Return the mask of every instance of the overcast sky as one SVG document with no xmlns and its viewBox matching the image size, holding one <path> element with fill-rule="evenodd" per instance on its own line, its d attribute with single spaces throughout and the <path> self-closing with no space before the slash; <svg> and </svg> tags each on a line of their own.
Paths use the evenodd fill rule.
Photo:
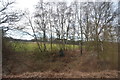
<svg viewBox="0 0 120 80">
<path fill-rule="evenodd" d="M 15 5 L 16 8 L 21 9 L 23 10 L 28 9 L 32 12 L 34 11 L 34 7 L 37 3 L 38 2 L 40 1 L 38 0 L 15 0 L 16 4 Z M 65 1 L 69 3 L 74 0 L 43 0 L 45 2 L 49 2 L 47 1 L 51 2 L 60 1 Z"/>
<path fill-rule="evenodd" d="M 29 9 L 32 13 L 34 11 L 34 7 L 37 3 L 39 0 L 15 0 L 16 2 L 15 7 L 19 9 L 26 10 L 24 9 Z M 66 1 L 68 4 L 74 0 L 43 0 L 44 2 L 49 1 L 49 2 L 62 1 Z M 79 1 L 83 1 L 81 2 L 88 1 L 114 1 L 115 2 L 120 0 L 76 0 Z"/>
</svg>

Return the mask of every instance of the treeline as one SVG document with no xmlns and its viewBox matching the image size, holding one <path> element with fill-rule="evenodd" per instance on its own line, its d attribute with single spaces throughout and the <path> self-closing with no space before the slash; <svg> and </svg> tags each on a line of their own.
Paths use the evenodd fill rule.
<svg viewBox="0 0 120 80">
<path fill-rule="evenodd" d="M 20 42 L 36 42 L 36 39 L 27 40 L 19 39 L 15 39 L 11 37 L 3 37 L 3 40 L 10 42 L 14 42 L 12 43 L 17 42 L 19 43 Z M 79 45 L 79 43 L 80 41 L 66 40 L 67 39 L 63 40 L 69 42 L 66 44 L 70 44 L 73 45 L 71 44 L 75 45 Z M 62 44 L 62 39 L 54 39 L 53 42 L 53 44 Z M 39 40 L 38 38 L 37 42 L 42 43 L 49 43 L 49 45 L 51 41 L 47 41 Z"/>
</svg>

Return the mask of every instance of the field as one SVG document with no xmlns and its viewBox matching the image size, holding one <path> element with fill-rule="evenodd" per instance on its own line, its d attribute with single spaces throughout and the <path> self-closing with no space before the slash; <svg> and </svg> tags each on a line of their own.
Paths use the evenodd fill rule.
<svg viewBox="0 0 120 80">
<path fill-rule="evenodd" d="M 12 47 L 14 48 L 15 52 L 20 52 L 24 53 L 25 51 L 25 53 L 34 52 L 34 50 L 38 49 L 38 44 L 37 46 L 36 42 L 13 42 L 15 43 L 11 43 Z M 68 50 L 79 49 L 79 47 L 81 46 L 77 45 L 66 44 L 65 46 Z M 52 51 L 56 51 L 60 50 L 60 49 L 62 46 L 62 44 L 52 44 Z M 51 44 L 50 43 L 46 43 L 46 47 L 47 51 L 51 51 Z M 41 47 L 42 51 L 43 49 L 43 43 L 40 43 Z"/>
</svg>

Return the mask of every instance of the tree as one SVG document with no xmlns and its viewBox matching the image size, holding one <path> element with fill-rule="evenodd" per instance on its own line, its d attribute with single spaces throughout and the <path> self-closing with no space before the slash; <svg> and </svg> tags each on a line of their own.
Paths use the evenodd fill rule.
<svg viewBox="0 0 120 80">
<path fill-rule="evenodd" d="M 26 12 L 25 13 L 25 18 L 28 20 L 27 24 L 28 22 L 28 26 L 30 26 L 33 32 L 33 34 L 37 44 L 40 51 L 41 53 L 42 51 L 39 41 L 38 43 L 38 41 L 37 37 L 35 33 L 36 33 L 34 28 L 33 21 L 32 17 L 30 16 L 28 12 L 30 12 L 28 11 Z"/>
<path fill-rule="evenodd" d="M 37 6 L 36 4 L 36 8 L 35 19 L 36 17 L 35 22 L 37 26 L 38 24 L 38 29 L 43 32 L 43 38 L 44 44 L 43 42 L 44 47 L 44 51 L 46 51 L 46 46 L 45 42 L 47 41 L 46 37 L 46 33 L 47 27 L 49 21 L 48 20 L 48 11 L 46 6 L 48 6 L 41 0 L 40 1 L 38 4 Z"/>
<path fill-rule="evenodd" d="M 14 4 L 16 2 L 12 1 L 3 1 L 1 0 L 0 3 L 0 27 L 2 27 L 2 31 L 3 35 L 4 36 L 7 31 L 11 29 L 14 29 L 15 27 L 14 25 L 13 27 L 11 26 L 10 25 L 16 24 L 14 23 L 20 21 L 21 17 L 22 19 L 23 13 L 19 13 L 19 11 L 12 11 L 10 10 L 10 6 Z M 7 26 L 8 27 L 5 27 L 5 23 Z M 18 29 L 17 27 L 16 29 Z"/>
<path fill-rule="evenodd" d="M 113 28 L 115 28 L 111 25 L 114 23 L 112 23 L 116 16 L 116 11 L 113 11 L 112 2 L 98 2 L 100 3 L 96 2 L 95 3 L 91 3 L 94 5 L 90 7 L 94 7 L 93 8 L 91 15 L 91 19 L 90 17 L 93 27 L 92 26 L 93 30 L 92 32 L 93 32 L 92 36 L 93 34 L 92 38 L 93 38 L 95 42 L 95 47 L 96 45 L 95 49 L 97 52 L 99 57 L 99 54 L 102 48 L 100 46 L 102 45 L 101 40 L 103 42 L 104 41 L 102 37 L 102 40 L 101 38 L 104 34 L 104 39 L 108 42 L 109 42 L 108 37 L 110 37 L 110 34 L 108 33 L 111 33 Z"/>
</svg>

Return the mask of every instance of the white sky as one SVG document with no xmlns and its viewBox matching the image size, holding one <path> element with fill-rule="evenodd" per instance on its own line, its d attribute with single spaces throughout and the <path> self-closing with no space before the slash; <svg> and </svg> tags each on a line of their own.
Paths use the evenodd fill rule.
<svg viewBox="0 0 120 80">
<path fill-rule="evenodd" d="M 34 8 L 33 6 L 40 0 L 16 0 L 15 3 L 16 1 L 15 6 L 15 7 L 23 10 L 27 8 L 31 10 L 35 9 Z"/>
<path fill-rule="evenodd" d="M 16 2 L 15 7 L 19 9 L 26 10 L 24 9 L 29 9 L 30 12 L 33 12 L 34 11 L 34 7 L 37 3 L 39 0 L 15 0 Z M 61 1 L 65 1 L 69 3 L 75 0 L 43 0 L 44 2 L 48 1 L 49 2 L 55 2 L 58 1 L 56 2 Z M 120 0 L 76 0 L 79 1 L 83 2 L 86 1 L 99 1 L 97 2 L 104 1 L 112 1 L 116 2 Z"/>
<path fill-rule="evenodd" d="M 33 12 L 36 4 L 38 4 L 36 3 L 40 1 L 38 0 L 15 0 L 16 4 L 15 2 L 15 8 L 22 10 L 29 9 L 30 12 Z M 49 2 L 53 2 L 58 1 L 56 2 L 61 1 L 65 1 L 69 3 L 74 0 L 43 0 L 44 2 L 48 1 Z"/>
</svg>

